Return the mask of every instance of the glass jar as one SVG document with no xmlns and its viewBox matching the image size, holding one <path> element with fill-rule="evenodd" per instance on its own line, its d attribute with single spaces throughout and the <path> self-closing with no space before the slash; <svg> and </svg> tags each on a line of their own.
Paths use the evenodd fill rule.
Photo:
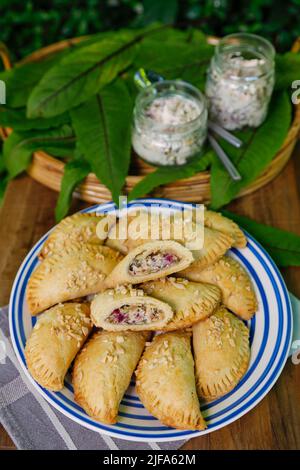
<svg viewBox="0 0 300 470">
<path fill-rule="evenodd" d="M 148 163 L 161 166 L 185 164 L 189 159 L 201 150 L 207 134 L 207 106 L 205 97 L 200 91 L 188 83 L 180 81 L 166 81 L 157 82 L 141 90 L 136 100 L 134 112 L 134 122 L 132 136 L 132 142 L 135 152 Z"/>
<path fill-rule="evenodd" d="M 275 50 L 270 42 L 257 35 L 240 33 L 228 35 L 222 39 L 216 47 L 208 72 L 206 84 L 206 95 L 209 101 L 209 117 L 226 129 L 231 130 L 240 129 L 246 126 L 257 127 L 263 122 L 266 116 L 275 81 L 274 66 Z"/>
</svg>

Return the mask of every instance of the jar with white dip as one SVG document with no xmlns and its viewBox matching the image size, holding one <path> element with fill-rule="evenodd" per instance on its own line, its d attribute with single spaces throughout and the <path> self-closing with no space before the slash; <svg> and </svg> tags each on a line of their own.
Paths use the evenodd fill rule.
<svg viewBox="0 0 300 470">
<path fill-rule="evenodd" d="M 165 80 L 155 83 L 141 90 L 136 100 L 134 112 L 134 121 L 132 137 L 133 148 L 138 155 L 148 163 L 161 166 L 176 165 L 183 165 L 193 156 L 201 151 L 207 132 L 207 109 L 206 100 L 203 94 L 193 86 L 185 82 L 175 80 L 169 81 Z"/>
<path fill-rule="evenodd" d="M 209 117 L 227 130 L 232 130 L 240 129 L 246 126 L 257 127 L 263 122 L 266 117 L 275 79 L 274 66 L 275 51 L 271 43 L 263 38 L 253 34 L 240 33 L 229 35 L 223 38 L 216 47 L 207 76 L 206 89 L 206 95 L 209 101 Z"/>
</svg>

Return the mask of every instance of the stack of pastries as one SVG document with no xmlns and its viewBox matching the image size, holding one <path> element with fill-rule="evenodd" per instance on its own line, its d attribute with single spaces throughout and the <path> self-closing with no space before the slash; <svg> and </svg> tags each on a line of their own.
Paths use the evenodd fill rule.
<svg viewBox="0 0 300 470">
<path fill-rule="evenodd" d="M 165 424 L 178 429 L 204 430 L 207 425 L 201 413 L 199 401 L 213 400 L 224 395 L 234 388 L 246 372 L 250 358 L 249 331 L 243 320 L 249 320 L 257 309 L 257 301 L 251 281 L 246 271 L 236 260 L 225 254 L 232 247 L 244 248 L 247 242 L 244 234 L 234 222 L 215 212 L 204 210 L 204 244 L 201 249 L 189 250 L 185 239 L 176 239 L 175 230 L 170 231 L 170 240 L 162 240 L 163 219 L 158 219 L 158 240 L 151 240 L 148 232 L 141 231 L 139 237 L 120 239 L 110 236 L 112 227 L 117 234 L 119 221 L 115 224 L 105 215 L 79 213 L 65 219 L 53 230 L 41 250 L 39 263 L 27 285 L 27 302 L 31 314 L 39 316 L 26 345 L 25 353 L 28 369 L 34 379 L 45 388 L 54 391 L 63 389 L 66 374 L 71 367 L 75 399 L 89 415 L 100 422 L 112 424 L 117 422 L 119 406 L 135 371 L 137 393 L 147 410 Z M 97 236 L 98 222 L 107 224 L 107 238 Z M 126 224 L 133 223 L 136 217 L 130 216 Z M 149 217 L 146 212 L 138 217 Z"/>
</svg>

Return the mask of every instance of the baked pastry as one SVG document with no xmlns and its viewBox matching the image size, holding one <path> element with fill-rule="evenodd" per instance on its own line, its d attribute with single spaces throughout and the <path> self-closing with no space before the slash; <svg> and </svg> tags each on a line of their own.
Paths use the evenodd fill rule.
<svg viewBox="0 0 300 470">
<path fill-rule="evenodd" d="M 196 391 L 194 371 L 194 363 L 191 351 L 190 338 L 190 333 L 183 331 L 177 331 L 156 336 L 152 342 L 146 349 L 138 366 L 136 373 L 136 385 L 137 393 L 147 410 L 164 424 L 179 429 L 203 430 L 206 426 L 205 422 L 201 414 L 199 403 Z"/>
<path fill-rule="evenodd" d="M 105 238 L 100 239 L 96 234 L 96 229 L 100 220 L 107 219 L 107 232 L 112 222 L 108 216 L 102 215 L 98 215 L 94 213 L 77 213 L 68 217 L 67 217 L 60 222 L 50 234 L 45 242 L 39 255 L 39 258 L 42 259 L 54 253 L 61 253 L 69 243 L 88 243 L 100 245 L 104 243 Z"/>
<path fill-rule="evenodd" d="M 134 330 L 160 330 L 170 321 L 173 316 L 173 310 L 169 305 L 152 297 L 147 296 L 142 289 L 133 289 L 130 287 L 121 286 L 120 288 L 112 289 L 99 294 L 93 299 L 91 306 L 91 317 L 95 326 L 111 331 Z"/>
<path fill-rule="evenodd" d="M 203 225 L 193 220 L 193 213 L 191 210 L 191 215 L 186 214 L 185 218 L 180 210 L 174 214 L 166 214 L 142 211 L 138 214 L 128 214 L 126 218 L 119 219 L 116 225 L 112 226 L 107 239 L 106 244 L 126 255 L 136 247 L 148 242 L 156 240 L 171 240 L 176 241 L 184 245 L 190 250 L 201 248 L 203 243 Z"/>
<path fill-rule="evenodd" d="M 86 244 L 78 242 L 74 242 L 65 246 L 64 250 L 47 257 L 34 271 L 29 280 L 26 293 L 28 306 L 32 315 L 35 315 L 52 306 L 58 303 L 74 299 L 98 292 L 104 287 L 104 281 L 106 277 L 117 264 L 120 260 L 122 256 L 117 252 L 105 246 Z"/>
<path fill-rule="evenodd" d="M 241 379 L 247 370 L 250 358 L 249 335 L 249 331 L 246 325 L 239 319 L 227 310 L 224 306 L 220 306 L 218 310 L 209 318 L 200 322 L 193 326 L 193 344 L 195 363 L 195 367 L 197 390 L 199 397 L 208 400 L 212 400 L 221 397 L 233 389 Z"/>
<path fill-rule="evenodd" d="M 214 264 L 208 267 L 204 270 L 199 270 L 194 264 L 180 273 L 184 278 L 197 282 L 206 282 L 216 285 L 221 289 L 222 295 L 222 303 L 233 312 L 245 320 L 250 319 L 256 311 L 258 306 L 256 297 L 252 283 L 248 274 L 241 264 L 236 260 L 228 256 L 224 256 Z"/>
<path fill-rule="evenodd" d="M 98 421 L 109 424 L 116 424 L 120 402 L 130 383 L 131 378 L 145 345 L 148 335 L 143 332 L 135 332 L 127 331 L 121 333 L 117 332 L 97 331 L 91 338 L 76 358 L 73 370 L 73 381 L 75 400 L 91 417 Z"/>
<path fill-rule="evenodd" d="M 174 317 L 160 330 L 169 331 L 187 327 L 211 315 L 219 304 L 221 297 L 221 293 L 218 287 L 207 284 L 191 282 L 184 279 L 172 277 L 168 277 L 146 283 L 141 286 L 147 294 L 160 300 L 170 305 L 174 312 Z"/>
<path fill-rule="evenodd" d="M 190 265 L 199 269 L 204 269 L 208 266 L 212 264 L 225 254 L 228 249 L 231 248 L 234 242 L 232 237 L 229 235 L 216 230 L 210 228 L 204 227 L 204 241 L 202 249 L 198 250 L 193 250 L 193 256 L 195 261 Z"/>
<path fill-rule="evenodd" d="M 204 210 L 204 223 L 206 227 L 214 229 L 229 235 L 233 238 L 233 246 L 238 248 L 242 248 L 247 245 L 247 241 L 246 237 L 244 233 L 235 222 L 219 213 L 209 210 Z"/>
<path fill-rule="evenodd" d="M 193 255 L 189 250 L 178 243 L 174 241 L 153 241 L 139 246 L 131 251 L 113 270 L 107 278 L 105 284 L 110 288 L 125 284 L 135 284 L 162 277 L 181 270 L 190 265 L 193 260 Z"/>
<path fill-rule="evenodd" d="M 32 377 L 42 386 L 49 390 L 56 391 L 61 390 L 64 385 L 64 378 L 73 360 L 87 338 L 92 328 L 89 304 L 81 303 L 68 303 L 56 305 L 40 315 L 27 341 L 25 349 L 25 356 L 28 369 Z"/>
</svg>

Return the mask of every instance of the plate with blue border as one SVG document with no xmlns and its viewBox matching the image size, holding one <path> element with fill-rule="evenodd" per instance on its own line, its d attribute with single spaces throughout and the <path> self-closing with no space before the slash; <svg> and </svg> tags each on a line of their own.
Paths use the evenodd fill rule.
<svg viewBox="0 0 300 470">
<path fill-rule="evenodd" d="M 120 407 L 118 421 L 115 425 L 105 425 L 90 418 L 79 405 L 75 403 L 72 385 L 69 374 L 66 378 L 64 390 L 57 392 L 51 392 L 38 385 L 31 377 L 27 370 L 24 354 L 25 344 L 36 319 L 30 315 L 26 302 L 25 293 L 29 277 L 39 262 L 38 255 L 44 242 L 48 238 L 49 231 L 30 251 L 18 271 L 11 293 L 9 315 L 11 336 L 15 352 L 20 363 L 26 374 L 37 390 L 46 400 L 58 410 L 76 422 L 89 429 L 115 437 L 132 441 L 172 441 L 192 438 L 212 432 L 233 422 L 248 412 L 258 404 L 273 386 L 281 373 L 287 359 L 292 336 L 292 312 L 287 288 L 275 264 L 268 254 L 252 236 L 246 234 L 248 242 L 244 249 L 231 249 L 228 254 L 242 264 L 251 277 L 258 300 L 259 307 L 257 313 L 248 323 L 250 330 L 251 358 L 248 370 L 242 380 L 230 393 L 212 402 L 201 404 L 201 410 L 209 426 L 203 431 L 190 431 L 178 430 L 163 425 L 146 410 L 138 398 L 133 381 L 123 398 Z M 164 199 L 147 199 L 129 202 L 128 209 L 140 204 L 154 207 L 158 211 L 182 211 L 187 204 Z M 100 213 L 113 211 L 116 206 L 112 203 L 93 206 L 83 211 Z"/>
</svg>

